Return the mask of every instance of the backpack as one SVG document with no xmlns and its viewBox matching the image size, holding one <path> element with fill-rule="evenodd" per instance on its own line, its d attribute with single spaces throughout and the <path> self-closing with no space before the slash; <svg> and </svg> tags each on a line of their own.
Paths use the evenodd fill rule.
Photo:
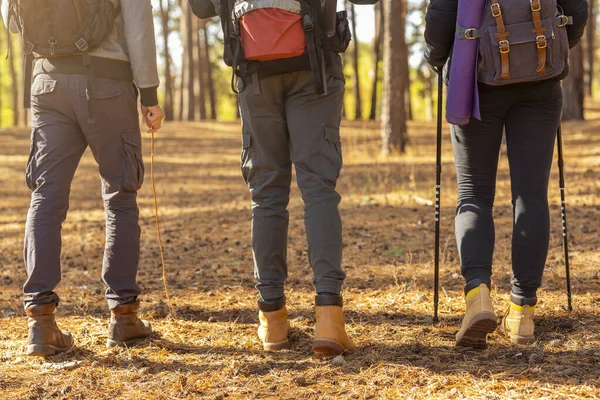
<svg viewBox="0 0 600 400">
<path fill-rule="evenodd" d="M 81 56 L 83 65 L 88 69 L 88 86 L 87 90 L 89 121 L 93 122 L 90 93 L 92 72 L 89 52 L 102 44 L 113 30 L 115 21 L 120 12 L 120 8 L 116 7 L 111 0 L 9 0 L 8 20 L 15 19 L 22 37 L 26 83 L 25 107 L 29 109 L 29 93 L 31 85 L 32 66 L 33 58 L 46 58 L 72 56 Z"/>
<path fill-rule="evenodd" d="M 480 30 L 458 28 L 458 35 L 468 39 L 479 39 L 478 81 L 484 84 L 497 86 L 550 79 L 561 75 L 568 66 L 569 47 L 566 26 L 572 23 L 572 18 L 565 16 L 555 0 L 487 0 Z"/>
<path fill-rule="evenodd" d="M 316 90 L 319 94 L 326 94 L 327 68 L 332 65 L 330 50 L 345 52 L 351 39 L 346 12 L 335 13 L 336 0 L 220 0 L 220 14 L 224 37 L 224 62 L 233 68 L 231 87 L 234 92 L 239 93 L 246 89 L 246 79 L 251 76 L 257 77 L 259 70 L 263 77 L 284 73 L 306 70 L 312 71 Z M 327 21 L 333 21 L 334 29 L 333 36 L 329 38 Z"/>
</svg>

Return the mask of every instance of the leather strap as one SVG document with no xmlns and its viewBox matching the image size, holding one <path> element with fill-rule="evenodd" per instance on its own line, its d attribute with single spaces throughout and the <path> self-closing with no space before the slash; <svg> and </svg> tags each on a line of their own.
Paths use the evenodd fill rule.
<svg viewBox="0 0 600 400">
<path fill-rule="evenodd" d="M 510 61 L 509 56 L 510 48 L 510 44 L 508 40 L 510 33 L 506 30 L 502 13 L 501 7 L 498 0 L 497 0 L 492 3 L 491 8 L 492 16 L 495 18 L 497 27 L 497 32 L 496 36 L 499 40 L 499 49 L 501 57 L 501 63 L 502 67 L 501 72 L 501 77 L 505 80 L 510 80 Z"/>
<path fill-rule="evenodd" d="M 533 20 L 535 28 L 531 31 L 536 34 L 536 42 L 538 57 L 538 63 L 536 71 L 540 74 L 544 74 L 546 71 L 546 54 L 547 40 L 545 34 L 547 30 L 542 24 L 541 17 L 541 0 L 531 0 L 531 7 Z"/>
</svg>

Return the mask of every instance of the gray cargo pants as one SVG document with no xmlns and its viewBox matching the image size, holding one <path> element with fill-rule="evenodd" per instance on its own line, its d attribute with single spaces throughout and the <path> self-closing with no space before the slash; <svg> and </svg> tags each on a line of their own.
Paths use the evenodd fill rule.
<svg viewBox="0 0 600 400">
<path fill-rule="evenodd" d="M 284 283 L 287 277 L 287 243 L 289 219 L 287 208 L 289 202 L 293 163 L 296 169 L 297 181 L 303 197 L 309 262 L 313 269 L 317 293 L 328 293 L 339 294 L 346 275 L 341 267 L 342 255 L 342 225 L 338 207 L 342 197 L 336 192 L 336 183 L 342 167 L 342 156 L 340 138 L 341 113 L 344 93 L 344 82 L 338 78 L 328 77 L 328 95 L 321 96 L 316 93 L 312 74 L 309 70 L 275 76 L 259 80 L 249 81 L 247 89 L 239 95 L 243 131 L 242 173 L 251 191 L 253 212 L 252 225 L 252 245 L 255 264 L 255 276 L 258 281 L 257 287 L 263 300 L 275 300 L 284 296 Z"/>
<path fill-rule="evenodd" d="M 60 255 L 61 251 L 61 227 L 67 215 L 71 182 L 81 158 L 89 145 L 99 167 L 106 218 L 106 240 L 102 277 L 107 286 L 106 296 L 110 308 L 135 301 L 141 290 L 136 282 L 140 241 L 139 212 L 136 199 L 137 191 L 143 182 L 144 168 L 142 160 L 141 139 L 137 108 L 137 93 L 131 82 L 95 78 L 93 84 L 93 108 L 96 124 L 89 124 L 86 100 L 86 77 L 82 75 L 38 74 L 32 85 L 32 126 L 31 149 L 26 172 L 27 185 L 33 191 L 26 226 L 24 254 L 28 278 L 24 286 L 25 307 L 37 304 L 58 303 L 59 299 L 54 290 L 61 279 Z"/>
</svg>

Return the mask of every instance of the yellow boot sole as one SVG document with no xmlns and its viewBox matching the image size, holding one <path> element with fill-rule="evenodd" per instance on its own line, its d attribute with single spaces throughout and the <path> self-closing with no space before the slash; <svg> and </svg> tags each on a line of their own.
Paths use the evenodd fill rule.
<svg viewBox="0 0 600 400">
<path fill-rule="evenodd" d="M 481 312 L 473 317 L 469 323 L 469 325 L 464 333 L 460 337 L 457 333 L 456 342 L 456 346 L 477 348 L 480 349 L 487 347 L 487 335 L 494 332 L 497 328 L 498 324 L 497 323 L 496 315 L 490 312 Z"/>
</svg>

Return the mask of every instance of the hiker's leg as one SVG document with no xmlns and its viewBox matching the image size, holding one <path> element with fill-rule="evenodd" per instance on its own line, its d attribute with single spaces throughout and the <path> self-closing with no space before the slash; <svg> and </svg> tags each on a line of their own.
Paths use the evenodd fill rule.
<svg viewBox="0 0 600 400">
<path fill-rule="evenodd" d="M 336 192 L 336 185 L 342 166 L 342 152 L 340 140 L 340 128 L 344 91 L 344 81 L 332 77 L 328 78 L 328 95 L 318 95 L 315 90 L 312 73 L 308 72 L 289 74 L 290 92 L 286 104 L 286 110 L 290 135 L 292 160 L 296 169 L 298 185 L 301 191 L 305 206 L 305 223 L 309 253 L 309 260 L 314 272 L 314 281 L 317 293 L 331 293 L 339 296 L 346 274 L 341 268 L 342 256 L 342 223 L 338 207 L 342 197 Z"/>
<path fill-rule="evenodd" d="M 54 303 L 58 304 L 59 299 L 54 290 L 61 279 L 60 257 L 61 249 L 61 228 L 67 214 L 71 183 L 79 162 L 87 145 L 70 107 L 68 92 L 68 78 L 60 75 L 39 75 L 33 83 L 31 108 L 33 129 L 32 128 L 31 147 L 26 176 L 28 186 L 33 191 L 26 224 L 24 251 L 24 259 L 28 277 L 24 285 L 25 307 Z"/>
<path fill-rule="evenodd" d="M 513 107 L 508 114 L 506 123 L 508 154 L 511 176 L 512 198 L 514 210 L 514 222 L 512 251 L 513 273 L 513 297 L 517 304 L 523 299 L 529 299 L 532 303 L 536 296 L 536 290 L 540 287 L 548 251 L 550 226 L 548 199 L 548 186 L 557 129 L 559 125 L 562 105 L 562 91 L 560 83 L 556 81 L 546 81 L 530 87 L 520 102 Z"/>
<path fill-rule="evenodd" d="M 76 109 L 82 127 L 99 168 L 106 219 L 106 239 L 102 273 L 103 280 L 108 287 L 106 292 L 109 308 L 113 309 L 120 305 L 135 303 L 141 291 L 136 279 L 139 262 L 140 242 L 139 211 L 136 198 L 144 177 L 144 167 L 142 159 L 142 142 L 137 109 L 136 94 L 130 82 L 99 78 L 94 81 L 94 94 L 99 97 L 93 101 L 95 124 L 89 124 L 86 100 L 81 97 L 82 90 L 72 92 L 74 103 L 78 102 Z M 85 77 L 78 77 L 76 82 L 79 87 L 86 84 Z"/>
<path fill-rule="evenodd" d="M 242 120 L 243 148 L 241 159 L 242 174 L 251 192 L 253 213 L 252 220 L 252 244 L 255 266 L 255 276 L 258 282 L 257 287 L 263 302 L 275 304 L 278 308 L 284 295 L 284 284 L 287 277 L 287 242 L 289 219 L 287 208 L 289 202 L 291 179 L 291 169 L 289 136 L 286 124 L 284 84 L 283 76 L 275 76 L 255 82 L 250 81 L 246 90 L 240 94 L 240 112 Z"/>
<path fill-rule="evenodd" d="M 496 175 L 503 130 L 503 119 L 506 111 L 505 98 L 509 94 L 502 91 L 495 95 L 495 90 L 484 86 L 480 91 L 480 100 L 482 121 L 472 118 L 469 124 L 462 126 L 451 126 L 451 133 L 458 184 L 458 201 L 455 228 L 456 239 L 461 261 L 462 273 L 466 282 L 465 293 L 483 284 L 490 285 L 495 236 L 495 230 L 492 211 L 495 197 Z"/>
</svg>

